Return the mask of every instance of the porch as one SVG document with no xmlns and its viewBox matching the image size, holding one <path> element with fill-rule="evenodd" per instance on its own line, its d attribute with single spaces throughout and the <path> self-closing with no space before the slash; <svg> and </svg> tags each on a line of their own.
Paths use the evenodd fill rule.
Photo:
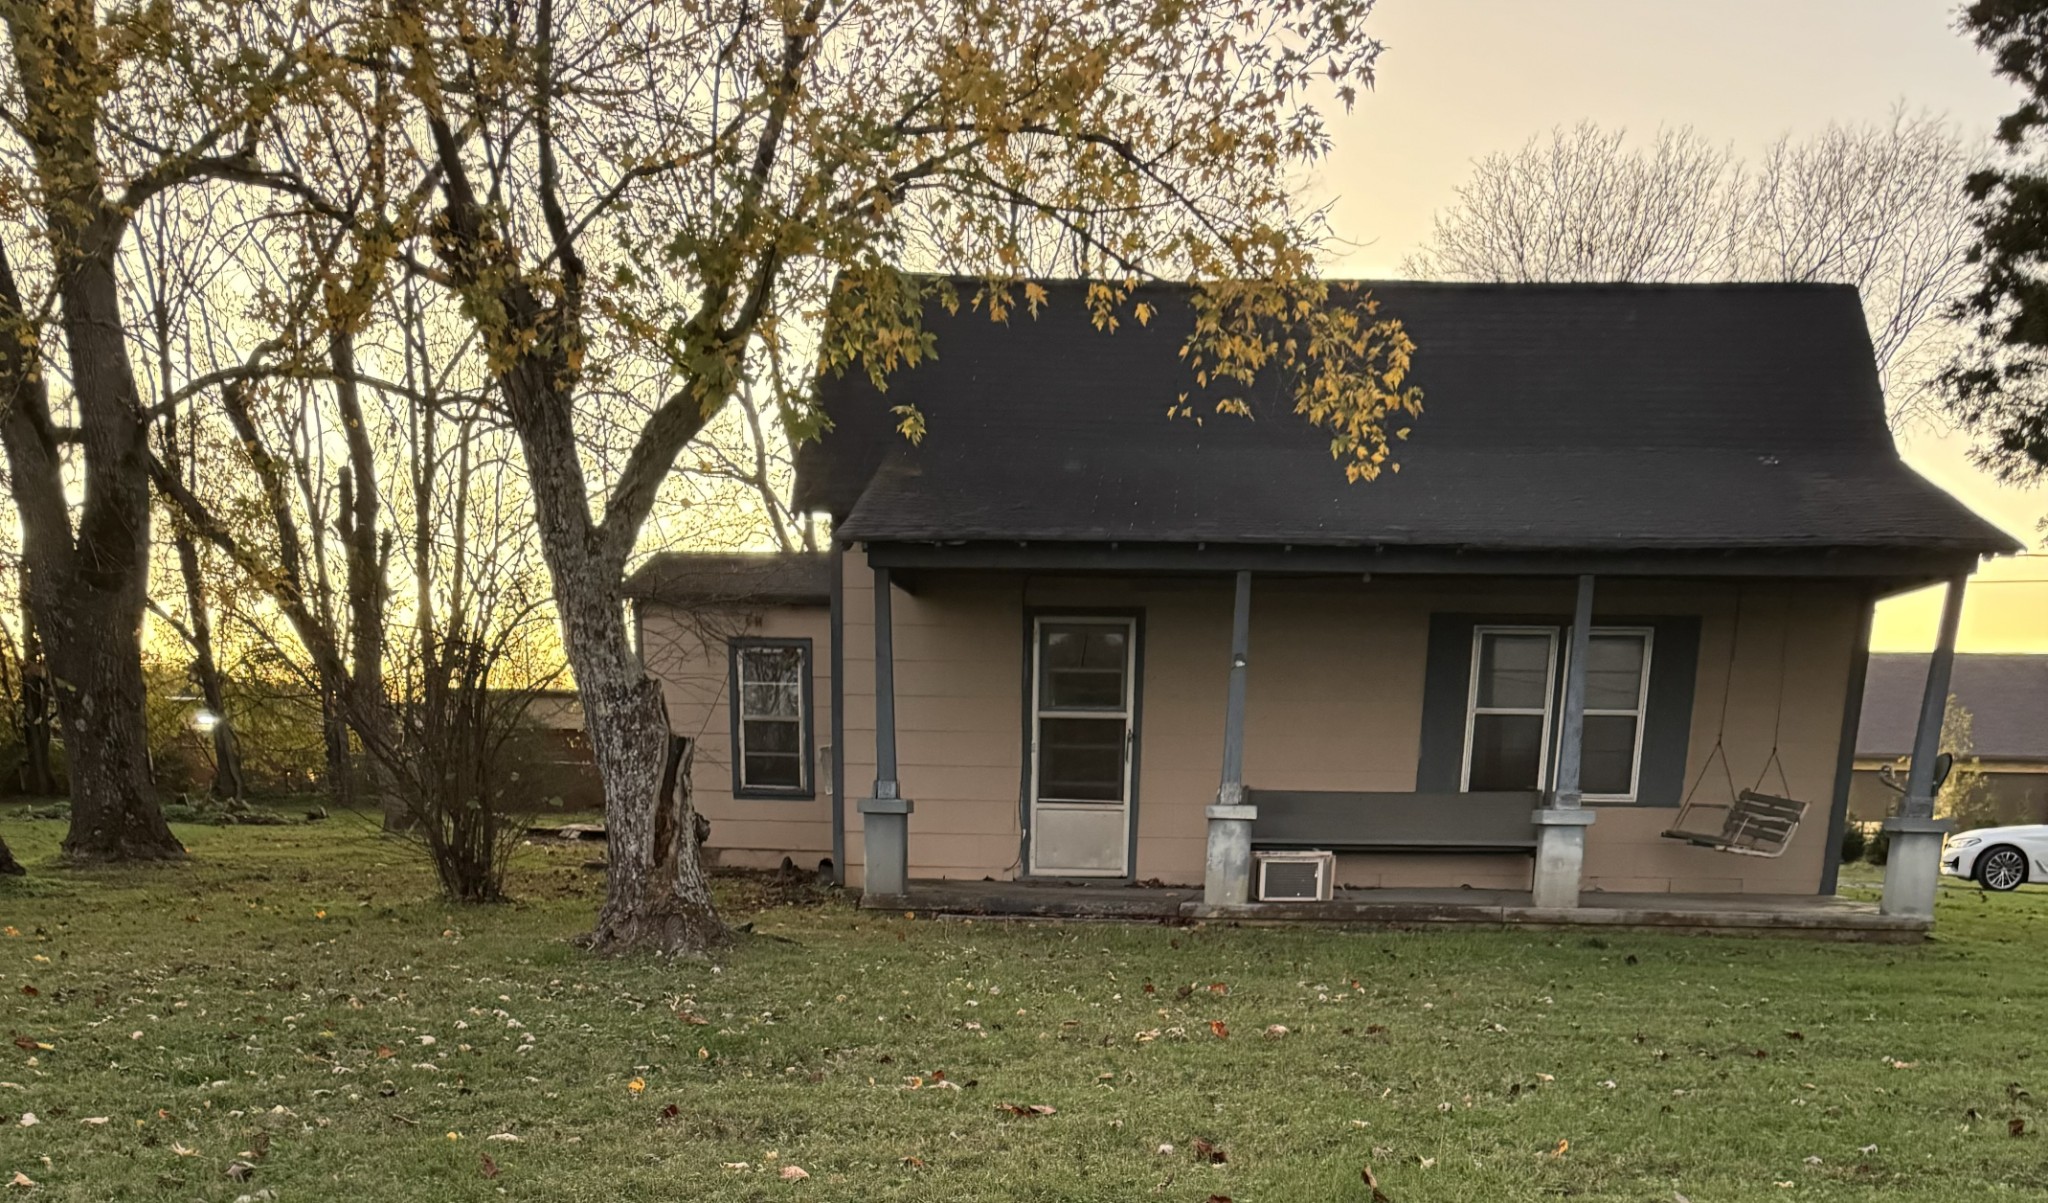
<svg viewBox="0 0 2048 1203">
<path fill-rule="evenodd" d="M 867 546 L 844 578 L 856 624 L 871 625 L 873 686 L 872 726 L 859 683 L 850 691 L 855 750 L 873 732 L 875 760 L 848 760 L 841 782 L 874 776 L 848 851 L 876 905 L 936 909 L 964 881 L 959 907 L 989 914 L 1630 926 L 1683 930 L 1925 933 L 1940 826 L 1916 815 L 1895 831 L 1894 879 L 1882 909 L 1831 898 L 1870 602 L 1896 584 L 1865 561 L 1503 562 L 1420 560 L 1365 575 L 1350 560 L 1292 557 L 1281 571 L 1133 561 L 1133 572 L 1062 556 L 1024 566 L 993 554 Z M 1335 853 L 1331 902 L 1253 902 L 1256 853 L 1288 848 Z M 1480 679 L 1512 651 L 1529 651 L 1529 716 L 1494 723 Z M 1723 829 L 1748 823 L 1757 766 L 1780 769 L 1772 791 L 1805 815 L 1779 821 L 1767 846 L 1738 845 Z M 898 784 L 895 682 L 899 623 L 912 672 L 908 790 Z M 1627 745 L 1582 780 L 1577 749 L 1591 713 Z M 1144 879 L 1203 884 L 1202 898 L 1131 897 Z M 1100 759 L 1100 773 L 1050 772 L 1047 747 Z M 1248 669 L 1253 645 L 1266 648 L 1265 692 Z M 1955 565 L 1913 562 L 1917 582 Z M 1602 671 L 1590 705 L 1587 664 Z M 1686 826 L 1696 795 L 1705 823 Z M 1030 883 L 980 888 L 983 877 Z M 1530 730 L 1512 747 L 1510 722 Z"/>
<path fill-rule="evenodd" d="M 1114 883 L 1082 884 L 1067 882 L 914 880 L 901 898 L 863 901 L 865 905 L 927 913 L 936 917 L 1066 921 L 1102 920 L 1170 923 L 1208 919 L 1238 922 L 1311 922 L 1384 928 L 1573 929 L 1690 934 L 1725 934 L 1894 943 L 1920 941 L 1932 928 L 1930 917 L 1882 914 L 1877 904 L 1827 895 L 1689 894 L 1583 891 L 1576 907 L 1537 907 L 1530 891 L 1451 888 L 1338 889 L 1332 901 L 1206 905 L 1199 888 Z"/>
</svg>

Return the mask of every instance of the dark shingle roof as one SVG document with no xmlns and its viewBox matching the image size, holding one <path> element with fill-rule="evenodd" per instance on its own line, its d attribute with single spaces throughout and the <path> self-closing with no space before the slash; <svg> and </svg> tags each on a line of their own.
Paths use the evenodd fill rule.
<svg viewBox="0 0 2048 1203">
<path fill-rule="evenodd" d="M 1414 379 L 1426 391 L 1425 412 L 1398 450 L 1403 470 L 1370 483 L 1348 484 L 1324 437 L 1291 413 L 1271 379 L 1252 400 L 1255 421 L 1215 415 L 1178 354 L 1192 321 L 1184 286 L 1146 286 L 1157 316 L 1104 334 L 1089 323 L 1079 283 L 1049 282 L 1050 302 L 1034 319 L 1020 308 L 1002 325 L 968 309 L 927 308 L 938 357 L 875 388 L 859 370 L 821 381 L 822 400 L 835 428 L 799 452 L 798 506 L 831 511 L 850 541 L 1038 540 L 1326 544 L 1549 550 L 1663 548 L 1861 548 L 1991 552 L 2017 549 L 2011 539 L 1903 465 L 1892 446 L 1857 294 L 1847 287 L 1808 285 L 1477 285 L 1394 282 L 1369 284 L 1387 315 L 1401 318 L 1417 343 Z M 914 448 L 896 433 L 890 407 L 915 403 L 927 418 L 928 436 Z M 1207 421 L 1167 418 L 1168 407 L 1184 392 Z"/>
<path fill-rule="evenodd" d="M 688 607 L 709 607 L 744 604 L 823 605 L 830 603 L 831 558 L 819 553 L 719 553 L 669 552 L 653 555 L 626 580 L 625 593 L 630 598 Z"/>
<path fill-rule="evenodd" d="M 2048 655 L 1960 654 L 1955 657 L 1950 693 L 1971 714 L 1973 755 L 1986 759 L 2028 759 L 2048 761 Z M 1910 753 L 1930 657 L 1925 653 L 1896 653 L 1871 656 L 1857 743 L 1858 756 L 1889 757 Z"/>
</svg>

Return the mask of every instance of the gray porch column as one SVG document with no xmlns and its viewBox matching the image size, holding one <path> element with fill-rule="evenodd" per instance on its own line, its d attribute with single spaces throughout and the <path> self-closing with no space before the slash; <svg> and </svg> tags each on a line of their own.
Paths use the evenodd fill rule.
<svg viewBox="0 0 2048 1203">
<path fill-rule="evenodd" d="M 1967 577 L 1958 575 L 1947 584 L 1937 643 L 1930 660 L 1913 747 L 1907 787 L 1896 814 L 1883 823 L 1890 842 L 1880 911 L 1884 914 L 1932 919 L 1939 874 L 1939 860 L 1944 837 L 1954 824 L 1932 817 L 1938 790 L 1934 778 Z"/>
<path fill-rule="evenodd" d="M 1251 824 L 1257 809 L 1245 803 L 1242 771 L 1251 579 L 1249 570 L 1236 573 L 1230 663 L 1221 780 L 1216 803 L 1207 808 L 1208 836 L 1204 886 L 1204 905 L 1213 906 L 1245 904 L 1249 898 L 1251 871 Z"/>
<path fill-rule="evenodd" d="M 907 893 L 907 822 L 913 803 L 899 796 L 894 715 L 892 589 L 888 568 L 876 568 L 875 573 L 875 674 L 876 776 L 872 796 L 859 801 L 864 840 L 864 872 L 863 901 L 898 899 Z"/>
<path fill-rule="evenodd" d="M 1586 833 L 1595 813 L 1583 808 L 1580 775 L 1585 712 L 1585 686 L 1595 577 L 1583 574 L 1577 578 L 1577 592 L 1567 660 L 1554 786 L 1546 806 L 1533 813 L 1538 839 L 1532 882 L 1532 905 L 1539 908 L 1576 908 L 1579 902 Z"/>
</svg>

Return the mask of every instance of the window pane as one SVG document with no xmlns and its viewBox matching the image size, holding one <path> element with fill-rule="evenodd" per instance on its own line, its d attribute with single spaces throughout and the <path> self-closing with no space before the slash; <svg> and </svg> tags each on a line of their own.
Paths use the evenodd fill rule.
<svg viewBox="0 0 2048 1203">
<path fill-rule="evenodd" d="M 1043 799 L 1114 802 L 1122 800 L 1126 726 L 1123 719 L 1045 718 L 1039 724 L 1038 796 Z"/>
<path fill-rule="evenodd" d="M 1537 789 L 1539 784 L 1543 721 L 1539 715 L 1482 715 L 1474 715 L 1470 772 L 1467 788 L 1472 791 Z"/>
<path fill-rule="evenodd" d="M 749 719 L 743 723 L 743 735 L 747 752 L 794 754 L 800 751 L 800 725 L 794 721 Z"/>
<path fill-rule="evenodd" d="M 1632 793 L 1638 719 L 1632 716 L 1611 716 L 1589 715 L 1585 720 L 1581 770 L 1581 792 L 1590 795 L 1628 796 Z"/>
<path fill-rule="evenodd" d="M 749 788 L 770 788 L 801 789 L 803 784 L 802 775 L 802 757 L 797 755 L 757 754 L 750 750 L 743 761 L 743 782 Z"/>
<path fill-rule="evenodd" d="M 1640 703 L 1645 654 L 1645 640 L 1640 634 L 1595 634 L 1589 637 L 1587 660 L 1585 705 L 1590 709 L 1636 710 Z"/>
<path fill-rule="evenodd" d="M 1075 624 L 1071 625 L 1047 625 L 1041 628 L 1041 662 L 1043 671 L 1040 704 L 1044 709 L 1121 709 L 1124 703 L 1127 633 L 1123 627 Z"/>
<path fill-rule="evenodd" d="M 1546 708 L 1551 650 L 1551 637 L 1540 634 L 1488 633 L 1481 636 L 1477 703 L 1484 708 L 1516 708 L 1542 710 Z"/>
<path fill-rule="evenodd" d="M 772 716 L 794 719 L 800 714 L 803 650 L 796 647 L 752 647 L 740 649 L 741 708 L 745 716 Z"/>
</svg>

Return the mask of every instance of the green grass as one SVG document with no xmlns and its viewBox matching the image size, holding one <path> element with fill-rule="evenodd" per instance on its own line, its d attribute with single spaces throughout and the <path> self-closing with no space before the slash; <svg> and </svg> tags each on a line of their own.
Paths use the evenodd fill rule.
<svg viewBox="0 0 2048 1203">
<path fill-rule="evenodd" d="M 1370 1163 L 1391 1200 L 1730 1200 L 2039 1198 L 2048 1193 L 2042 1000 L 2048 997 L 2048 894 L 1944 890 L 1938 941 L 1908 948 L 1708 938 L 960 923 L 861 913 L 839 901 L 783 906 L 758 885 L 733 884 L 728 909 L 753 912 L 757 934 L 720 965 L 589 959 L 568 942 L 590 917 L 599 886 L 583 849 L 525 853 L 511 883 L 520 903 L 467 911 L 438 902 L 422 864 L 348 815 L 320 825 L 181 829 L 192 863 L 141 871 L 65 871 L 52 863 L 62 824 L 0 819 L 33 877 L 0 886 L 0 1028 L 47 1049 L 0 1045 L 0 1181 L 19 1171 L 40 1184 L 0 1196 L 57 1200 L 945 1200 L 1369 1200 L 1359 1169 Z M 1196 1140 L 1220 1146 L 1225 1164 L 1198 1162 Z M 224 1172 L 246 1153 L 255 1171 L 239 1183 Z M 1055 1108 L 1034 1119 L 1006 1113 L 1001 1104 Z"/>
</svg>

